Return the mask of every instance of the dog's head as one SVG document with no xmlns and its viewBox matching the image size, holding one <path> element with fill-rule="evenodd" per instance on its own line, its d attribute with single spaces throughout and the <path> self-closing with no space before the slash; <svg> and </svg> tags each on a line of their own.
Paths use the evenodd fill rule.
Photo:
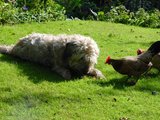
<svg viewBox="0 0 160 120">
<path fill-rule="evenodd" d="M 94 66 L 97 62 L 97 58 L 99 54 L 99 50 L 97 44 L 93 41 L 82 41 L 84 42 L 78 41 L 72 41 L 68 43 L 67 42 L 66 48 L 64 54 L 64 60 L 68 66 L 68 68 L 73 72 L 78 74 L 76 75 L 80 75 L 87 74 L 87 72 L 88 72 L 90 68 L 94 67 Z"/>
</svg>

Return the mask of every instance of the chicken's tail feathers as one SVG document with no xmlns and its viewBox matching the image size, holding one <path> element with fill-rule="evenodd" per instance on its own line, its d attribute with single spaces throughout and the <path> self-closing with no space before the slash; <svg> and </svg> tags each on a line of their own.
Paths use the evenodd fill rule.
<svg viewBox="0 0 160 120">
<path fill-rule="evenodd" d="M 105 64 L 108 64 L 106 63 L 110 64 L 110 61 L 111 57 L 109 55 L 106 59 Z"/>
<path fill-rule="evenodd" d="M 149 48 L 148 51 L 149 51 L 155 55 L 156 54 L 160 52 L 160 41 L 158 41 L 154 42 Z"/>
<path fill-rule="evenodd" d="M 13 45 L 8 46 L 6 45 L 0 45 L 0 53 L 3 54 L 10 54 L 11 51 L 13 47 Z"/>
</svg>

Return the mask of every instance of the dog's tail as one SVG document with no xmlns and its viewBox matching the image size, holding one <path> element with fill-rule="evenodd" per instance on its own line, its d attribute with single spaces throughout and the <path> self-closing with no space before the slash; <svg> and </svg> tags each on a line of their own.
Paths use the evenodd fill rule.
<svg viewBox="0 0 160 120">
<path fill-rule="evenodd" d="M 4 45 L 0 45 L 0 53 L 3 54 L 10 54 L 13 47 L 13 45 L 8 46 Z"/>
</svg>

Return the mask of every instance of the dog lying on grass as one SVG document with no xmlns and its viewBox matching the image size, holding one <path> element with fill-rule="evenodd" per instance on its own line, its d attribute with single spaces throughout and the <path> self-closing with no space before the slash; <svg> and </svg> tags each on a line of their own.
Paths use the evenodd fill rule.
<svg viewBox="0 0 160 120">
<path fill-rule="evenodd" d="M 94 68 L 96 63 L 97 63 L 97 59 L 99 54 L 99 50 L 97 45 L 95 41 L 89 37 L 87 37 L 80 35 L 58 35 L 56 36 L 48 34 L 33 33 L 20 39 L 18 43 L 14 45 L 9 46 L 3 45 L 0 46 L 0 53 L 15 56 L 25 60 L 27 60 L 45 65 L 46 66 L 51 67 L 51 69 L 60 75 L 65 79 L 71 79 L 72 76 L 76 74 L 76 75 L 80 76 L 85 75 L 95 76 L 97 78 L 104 78 L 103 74 L 98 70 Z"/>
</svg>

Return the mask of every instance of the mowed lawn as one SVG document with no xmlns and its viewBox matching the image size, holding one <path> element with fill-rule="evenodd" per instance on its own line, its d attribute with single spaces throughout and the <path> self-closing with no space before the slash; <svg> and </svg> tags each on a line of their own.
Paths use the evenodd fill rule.
<svg viewBox="0 0 160 120">
<path fill-rule="evenodd" d="M 136 50 L 139 48 L 147 49 L 150 45 L 150 44 L 159 39 L 160 41 L 160 29 L 154 29 L 123 25 L 103 22 L 89 21 L 63 21 L 59 22 L 56 22 L 24 24 L 9 26 L 0 26 L 0 44 L 6 44 L 8 45 L 16 43 L 18 39 L 26 35 L 34 32 L 56 34 L 80 34 L 92 37 L 97 43 L 100 49 L 100 54 L 96 68 L 102 71 L 106 78 L 100 80 L 85 76 L 80 79 L 65 80 L 58 75 L 52 72 L 49 68 L 33 63 L 25 61 L 5 55 L 0 55 L 0 120 L 129 120 L 158 120 L 160 115 L 160 76 L 158 70 L 153 69 L 147 74 L 142 76 L 135 86 L 128 86 L 125 80 L 126 76 L 118 74 L 111 66 L 104 64 L 106 58 L 109 54 L 113 58 L 118 58 L 126 56 L 136 55 Z"/>
</svg>

